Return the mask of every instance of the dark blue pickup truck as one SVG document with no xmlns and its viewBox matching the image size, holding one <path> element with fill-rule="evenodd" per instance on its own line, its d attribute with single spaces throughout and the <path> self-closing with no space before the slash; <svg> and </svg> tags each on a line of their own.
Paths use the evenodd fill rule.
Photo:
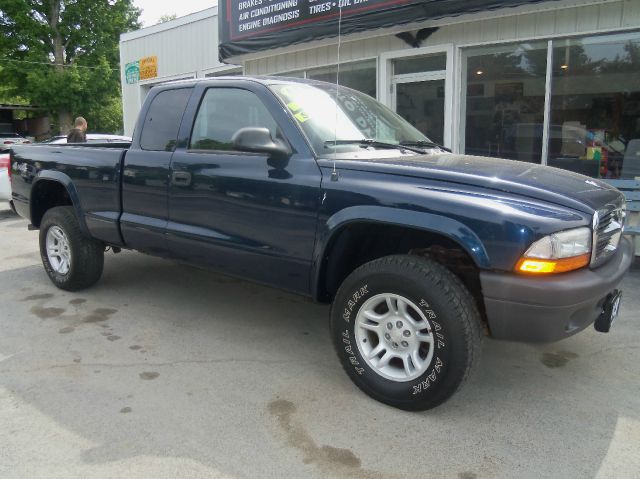
<svg viewBox="0 0 640 479">
<path fill-rule="evenodd" d="M 339 358 L 355 385 L 377 400 L 409 411 L 435 407 L 451 396 L 467 378 L 479 355 L 482 336 L 532 342 L 560 340 L 594 324 L 599 331 L 608 331 L 621 303 L 618 287 L 632 260 L 631 242 L 622 236 L 626 212 L 623 194 L 604 183 L 572 173 L 528 163 L 451 154 L 435 144 L 386 107 L 355 91 L 319 82 L 273 78 L 231 77 L 171 84 L 153 89 L 144 103 L 132 144 L 93 146 L 15 146 L 11 153 L 13 207 L 40 232 L 40 250 L 45 269 L 55 286 L 71 291 L 89 287 L 101 277 L 105 249 L 130 249 L 195 264 L 332 303 L 331 332 Z"/>
</svg>

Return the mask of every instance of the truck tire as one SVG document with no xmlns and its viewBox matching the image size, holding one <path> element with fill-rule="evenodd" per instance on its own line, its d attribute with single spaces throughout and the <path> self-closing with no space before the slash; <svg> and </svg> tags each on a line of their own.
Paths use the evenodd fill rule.
<svg viewBox="0 0 640 479">
<path fill-rule="evenodd" d="M 50 279 L 58 288 L 69 291 L 78 291 L 93 285 L 99 280 L 102 274 L 104 262 L 104 244 L 83 234 L 81 230 L 73 208 L 69 206 L 62 207 L 54 207 L 46 212 L 41 222 L 39 239 L 41 256 L 45 270 Z"/>
<path fill-rule="evenodd" d="M 482 332 L 480 315 L 474 299 L 459 279 L 445 267 L 428 258 L 400 255 L 381 258 L 368 263 L 355 270 L 341 285 L 331 309 L 331 333 L 335 348 L 344 369 L 355 384 L 369 396 L 383 403 L 405 410 L 417 411 L 431 409 L 443 403 L 459 389 L 477 363 L 482 345 Z"/>
</svg>

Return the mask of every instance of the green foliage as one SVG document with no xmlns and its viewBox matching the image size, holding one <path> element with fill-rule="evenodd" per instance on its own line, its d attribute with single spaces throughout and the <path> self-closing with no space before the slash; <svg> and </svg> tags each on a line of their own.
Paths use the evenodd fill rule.
<svg viewBox="0 0 640 479">
<path fill-rule="evenodd" d="M 123 108 L 121 95 L 118 95 L 111 98 L 108 102 L 103 104 L 88 111 L 84 115 L 89 125 L 89 131 L 94 132 L 100 132 L 118 134 L 123 134 L 123 125 L 122 114 Z M 83 113 L 77 112 L 77 116 Z"/>
<path fill-rule="evenodd" d="M 30 103 L 27 99 L 16 94 L 14 90 L 11 86 L 0 83 L 0 103 L 7 104 L 18 104 L 27 105 Z M 0 65 L 0 77 L 2 74 L 2 68 Z"/>
<path fill-rule="evenodd" d="M 167 22 L 173 20 L 177 18 L 177 16 L 174 12 L 173 14 L 168 14 L 162 15 L 159 19 L 157 23 L 159 24 Z"/>
<path fill-rule="evenodd" d="M 31 0 L 3 0 L 0 9 L 0 57 L 3 67 L 0 71 L 0 84 L 5 85 L 5 95 L 19 95 L 57 115 L 59 122 L 66 123 L 71 115 L 81 114 L 88 117 L 95 116 L 94 127 L 121 129 L 122 119 L 116 120 L 114 113 L 118 110 L 113 106 L 120 97 L 119 34 L 141 27 L 138 20 L 140 12 L 133 5 L 133 0 L 50 0 L 46 2 Z M 101 112 L 102 107 L 109 111 Z"/>
</svg>

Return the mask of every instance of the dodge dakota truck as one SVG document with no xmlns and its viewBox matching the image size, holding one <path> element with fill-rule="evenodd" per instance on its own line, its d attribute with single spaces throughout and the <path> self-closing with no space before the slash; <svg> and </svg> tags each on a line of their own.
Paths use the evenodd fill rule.
<svg viewBox="0 0 640 479">
<path fill-rule="evenodd" d="M 362 391 L 379 401 L 405 410 L 425 410 L 441 404 L 459 389 L 477 363 L 483 337 L 531 342 L 558 341 L 594 324 L 598 331 L 607 332 L 618 312 L 621 297 L 620 284 L 632 261 L 632 247 L 624 235 L 625 203 L 622 193 L 598 180 L 536 164 L 455 154 L 446 151 L 374 99 L 349 89 L 320 82 L 270 77 L 228 77 L 175 83 L 153 88 L 145 100 L 131 144 L 16 146 L 11 151 L 12 205 L 39 232 L 41 257 L 47 274 L 56 287 L 71 291 L 89 287 L 101 277 L 105 250 L 130 249 L 201 266 L 331 303 L 330 329 L 336 352 L 347 374 Z"/>
</svg>

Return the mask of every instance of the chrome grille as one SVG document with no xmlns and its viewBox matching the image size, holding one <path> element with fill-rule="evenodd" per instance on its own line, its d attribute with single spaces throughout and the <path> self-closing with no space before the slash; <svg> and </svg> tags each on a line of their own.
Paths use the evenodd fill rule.
<svg viewBox="0 0 640 479">
<path fill-rule="evenodd" d="M 620 206 L 618 205 L 599 210 L 594 217 L 594 231 L 592 261 L 591 266 L 596 267 L 606 262 L 617 250 L 623 230 L 626 213 L 626 209 L 624 205 Z"/>
</svg>

